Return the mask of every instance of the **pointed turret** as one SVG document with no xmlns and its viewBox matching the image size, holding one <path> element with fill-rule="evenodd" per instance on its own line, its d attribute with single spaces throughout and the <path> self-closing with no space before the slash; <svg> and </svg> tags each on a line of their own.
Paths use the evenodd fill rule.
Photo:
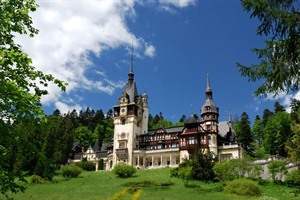
<svg viewBox="0 0 300 200">
<path fill-rule="evenodd" d="M 133 53 L 132 53 L 130 65 L 128 76 L 128 80 L 126 84 L 124 89 L 122 97 L 123 96 L 127 96 L 129 101 L 129 103 L 135 102 L 138 95 L 136 84 L 134 79 L 133 64 Z"/>
<path fill-rule="evenodd" d="M 202 115 L 205 113 L 218 113 L 218 108 L 215 104 L 213 100 L 212 94 L 212 90 L 210 84 L 209 74 L 207 74 L 207 85 L 205 95 L 206 93 L 206 100 L 203 106 L 202 105 L 201 114 Z"/>
</svg>

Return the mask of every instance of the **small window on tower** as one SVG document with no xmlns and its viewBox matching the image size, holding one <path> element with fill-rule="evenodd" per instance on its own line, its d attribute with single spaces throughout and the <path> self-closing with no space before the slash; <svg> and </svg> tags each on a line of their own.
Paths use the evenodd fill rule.
<svg viewBox="0 0 300 200">
<path fill-rule="evenodd" d="M 125 125 L 126 121 L 126 119 L 122 119 L 122 125 Z"/>
</svg>

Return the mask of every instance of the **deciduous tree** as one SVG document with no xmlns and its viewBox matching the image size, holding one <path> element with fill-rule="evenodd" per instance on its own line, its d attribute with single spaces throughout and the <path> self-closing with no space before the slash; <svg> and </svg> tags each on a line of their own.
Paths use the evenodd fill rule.
<svg viewBox="0 0 300 200">
<path fill-rule="evenodd" d="M 27 35 L 32 37 L 39 32 L 32 25 L 32 20 L 29 13 L 35 11 L 38 7 L 34 0 L 5 0 L 0 2 L 0 68 L 0 120 L 5 121 L 8 119 L 20 120 L 27 118 L 43 117 L 43 111 L 40 100 L 42 96 L 48 93 L 46 88 L 51 81 L 63 90 L 65 90 L 65 84 L 51 75 L 44 74 L 44 73 L 35 69 L 32 65 L 32 61 L 26 53 L 22 49 L 20 45 L 15 42 L 14 38 L 16 34 Z M 8 191 L 15 192 L 24 189 L 15 182 L 15 174 L 11 171 L 7 170 L 4 163 L 0 162 L 0 192 L 5 195 Z M 0 150 L 1 160 L 8 160 L 9 162 L 13 154 L 13 143 L 8 142 L 4 143 L 0 143 Z M 1 136 L 8 138 L 14 139 L 9 131 L 1 128 Z"/>
</svg>

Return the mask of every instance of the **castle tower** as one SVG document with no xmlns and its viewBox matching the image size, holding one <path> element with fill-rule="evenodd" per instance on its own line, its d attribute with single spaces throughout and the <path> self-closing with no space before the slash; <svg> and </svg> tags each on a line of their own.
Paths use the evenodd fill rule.
<svg viewBox="0 0 300 200">
<path fill-rule="evenodd" d="M 138 140 L 137 136 L 146 131 L 147 133 L 148 125 L 148 95 L 138 95 L 136 84 L 134 79 L 133 64 L 133 60 L 132 58 L 128 75 L 128 80 L 125 86 L 122 94 L 119 99 L 118 104 L 114 106 L 114 127 L 113 150 L 113 160 L 112 167 L 114 167 L 117 163 L 122 162 L 131 165 L 133 164 L 133 150 L 138 148 Z"/>
<path fill-rule="evenodd" d="M 215 104 L 213 100 L 213 93 L 210 84 L 209 74 L 207 74 L 207 86 L 205 94 L 206 95 L 206 99 L 204 104 L 201 109 L 201 114 L 202 122 L 201 124 L 203 129 L 207 132 L 208 136 L 208 142 L 209 150 L 212 152 L 217 156 L 218 150 L 217 146 L 218 126 L 219 109 Z"/>
</svg>

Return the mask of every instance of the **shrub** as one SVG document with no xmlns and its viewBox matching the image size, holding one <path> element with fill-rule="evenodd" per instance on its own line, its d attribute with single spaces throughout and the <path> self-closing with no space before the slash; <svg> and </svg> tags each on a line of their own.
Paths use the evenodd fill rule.
<svg viewBox="0 0 300 200">
<path fill-rule="evenodd" d="M 52 180 L 55 173 L 55 166 L 48 160 L 44 154 L 40 154 L 42 155 L 39 155 L 39 159 L 38 159 L 34 170 L 34 174 L 41 176 L 39 177 L 45 178 L 49 180 Z"/>
<path fill-rule="evenodd" d="M 286 161 L 278 160 L 276 160 L 274 161 L 269 164 L 268 163 L 268 168 L 270 173 L 273 180 L 274 182 L 275 180 L 275 176 L 280 173 L 285 174 L 287 173 L 286 165 Z"/>
<path fill-rule="evenodd" d="M 238 179 L 228 182 L 226 186 L 224 188 L 225 193 L 241 195 L 248 196 L 258 196 L 262 193 L 260 188 L 257 182 L 247 179 L 246 179 L 242 178 L 244 179 Z"/>
<path fill-rule="evenodd" d="M 173 177 L 178 177 L 178 175 L 179 167 L 174 168 L 170 169 L 170 176 Z"/>
<path fill-rule="evenodd" d="M 190 181 L 193 177 L 192 176 L 193 170 L 192 172 L 192 167 L 190 166 L 186 167 L 180 167 L 178 172 L 178 176 L 183 182 L 185 187 L 188 187 L 189 185 L 189 179 Z"/>
<path fill-rule="evenodd" d="M 40 184 L 44 182 L 44 180 L 41 176 L 37 175 L 32 175 L 29 180 L 30 183 L 35 183 Z"/>
<path fill-rule="evenodd" d="M 89 161 L 82 161 L 75 164 L 75 165 L 81 168 L 82 170 L 87 171 L 95 171 L 95 164 L 93 162 Z"/>
<path fill-rule="evenodd" d="M 67 165 L 63 167 L 60 170 L 60 174 L 64 177 L 68 179 L 68 178 L 72 178 L 77 177 L 81 174 L 82 170 L 81 168 L 75 165 Z"/>
<path fill-rule="evenodd" d="M 300 170 L 295 170 L 291 171 L 287 176 L 286 181 L 289 186 L 300 186 Z"/>
<path fill-rule="evenodd" d="M 116 175 L 122 178 L 126 178 L 130 177 L 134 174 L 135 174 L 137 170 L 135 168 L 124 163 L 119 163 L 114 167 L 113 171 Z"/>
</svg>

